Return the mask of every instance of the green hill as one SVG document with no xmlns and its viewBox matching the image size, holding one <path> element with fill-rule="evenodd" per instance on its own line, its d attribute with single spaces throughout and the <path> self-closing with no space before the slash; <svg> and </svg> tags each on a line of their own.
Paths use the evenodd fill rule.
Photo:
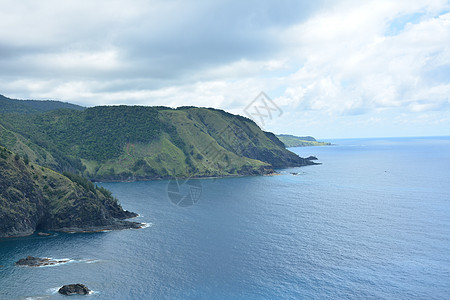
<svg viewBox="0 0 450 300">
<path fill-rule="evenodd" d="M 29 160 L 11 152 L 4 147 L 0 147 L 0 237 L 21 236 L 29 235 L 38 230 L 65 231 L 92 231 L 108 229 L 138 228 L 140 224 L 123 220 L 137 215 L 123 210 L 117 200 L 111 196 L 110 192 L 103 188 L 99 188 L 89 181 L 79 176 L 72 174 L 61 175 L 47 168 L 42 167 L 29 161 Z"/>
<path fill-rule="evenodd" d="M 286 147 L 296 147 L 317 146 L 322 146 L 331 145 L 331 143 L 325 142 L 318 142 L 314 137 L 308 136 L 301 137 L 297 136 L 284 134 L 279 134 L 281 135 L 276 135 L 278 139 L 282 142 L 283 142 Z"/>
<path fill-rule="evenodd" d="M 85 108 L 74 104 L 57 101 L 45 100 L 46 101 L 38 100 L 21 100 L 11 99 L 4 96 L 0 94 L 0 113 L 14 113 L 29 114 L 40 113 L 53 110 L 65 108 L 68 109 L 80 110 L 84 110 Z"/>
<path fill-rule="evenodd" d="M 185 107 L 174 109 L 163 107 L 122 106 L 105 106 L 89 108 L 84 110 L 63 109 L 37 114 L 4 113 L 0 115 L 0 144 L 35 162 L 61 172 L 68 171 L 81 174 L 92 180 L 130 180 L 177 177 L 199 177 L 265 174 L 273 172 L 273 168 L 281 168 L 314 164 L 309 160 L 304 159 L 285 149 L 283 144 L 272 133 L 264 132 L 250 119 L 228 113 L 224 111 L 208 108 Z"/>
</svg>

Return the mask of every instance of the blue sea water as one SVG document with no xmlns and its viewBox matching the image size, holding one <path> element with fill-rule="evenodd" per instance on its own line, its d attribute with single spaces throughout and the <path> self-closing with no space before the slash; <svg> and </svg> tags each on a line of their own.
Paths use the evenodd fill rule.
<svg viewBox="0 0 450 300">
<path fill-rule="evenodd" d="M 290 148 L 301 156 L 317 155 L 322 165 L 280 170 L 281 175 L 200 180 L 201 196 L 193 206 L 183 207 L 172 204 L 167 195 L 168 181 L 123 183 L 101 183 L 119 198 L 124 208 L 141 214 L 137 221 L 151 223 L 148 228 L 89 234 L 58 234 L 48 237 L 35 236 L 0 240 L 0 299 L 66 299 L 55 292 L 63 284 L 84 283 L 95 292 L 85 299 L 450 299 L 450 137 L 430 138 L 349 139 L 331 141 L 336 145 L 324 147 Z M 28 255 L 72 259 L 69 263 L 52 267 L 31 268 L 14 266 L 14 262 Z"/>
</svg>

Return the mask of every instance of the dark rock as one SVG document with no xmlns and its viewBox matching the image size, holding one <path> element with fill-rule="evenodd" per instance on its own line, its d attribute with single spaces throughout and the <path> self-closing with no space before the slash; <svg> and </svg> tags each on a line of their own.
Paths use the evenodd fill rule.
<svg viewBox="0 0 450 300">
<path fill-rule="evenodd" d="M 65 285 L 59 289 L 58 293 L 65 295 L 76 295 L 74 294 L 82 295 L 86 295 L 90 293 L 90 289 L 85 286 L 86 285 L 80 284 L 72 284 L 68 285 Z"/>
<path fill-rule="evenodd" d="M 305 159 L 310 161 L 311 160 L 318 160 L 317 157 L 313 156 L 310 156 Z"/>
<path fill-rule="evenodd" d="M 42 262 L 43 259 L 35 257 L 29 256 L 27 258 L 21 259 L 16 262 L 15 265 L 22 266 L 35 266 L 39 263 Z"/>
<path fill-rule="evenodd" d="M 35 267 L 53 265 L 64 263 L 68 262 L 70 260 L 53 260 L 49 258 L 41 258 L 29 256 L 27 258 L 21 259 L 14 264 L 17 266 L 24 266 Z"/>
<path fill-rule="evenodd" d="M 295 172 L 291 172 L 291 174 L 295 176 L 299 174 Z"/>
</svg>

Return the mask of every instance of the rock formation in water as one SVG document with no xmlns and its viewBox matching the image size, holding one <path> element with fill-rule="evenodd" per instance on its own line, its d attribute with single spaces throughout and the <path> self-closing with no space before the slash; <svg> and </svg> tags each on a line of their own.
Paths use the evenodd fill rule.
<svg viewBox="0 0 450 300">
<path fill-rule="evenodd" d="M 65 295 L 77 295 L 75 294 L 82 295 L 87 295 L 91 292 L 89 288 L 82 284 L 72 284 L 68 285 L 65 285 L 58 290 L 59 293 Z"/>
</svg>

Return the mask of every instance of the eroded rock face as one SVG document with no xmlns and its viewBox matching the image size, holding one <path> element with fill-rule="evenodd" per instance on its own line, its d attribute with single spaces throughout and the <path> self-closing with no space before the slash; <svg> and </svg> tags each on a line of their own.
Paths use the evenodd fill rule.
<svg viewBox="0 0 450 300">
<path fill-rule="evenodd" d="M 69 285 L 65 285 L 59 289 L 58 293 L 65 295 L 76 295 L 74 294 L 82 295 L 86 295 L 90 293 L 91 292 L 89 288 L 82 284 L 71 284 Z"/>
</svg>

